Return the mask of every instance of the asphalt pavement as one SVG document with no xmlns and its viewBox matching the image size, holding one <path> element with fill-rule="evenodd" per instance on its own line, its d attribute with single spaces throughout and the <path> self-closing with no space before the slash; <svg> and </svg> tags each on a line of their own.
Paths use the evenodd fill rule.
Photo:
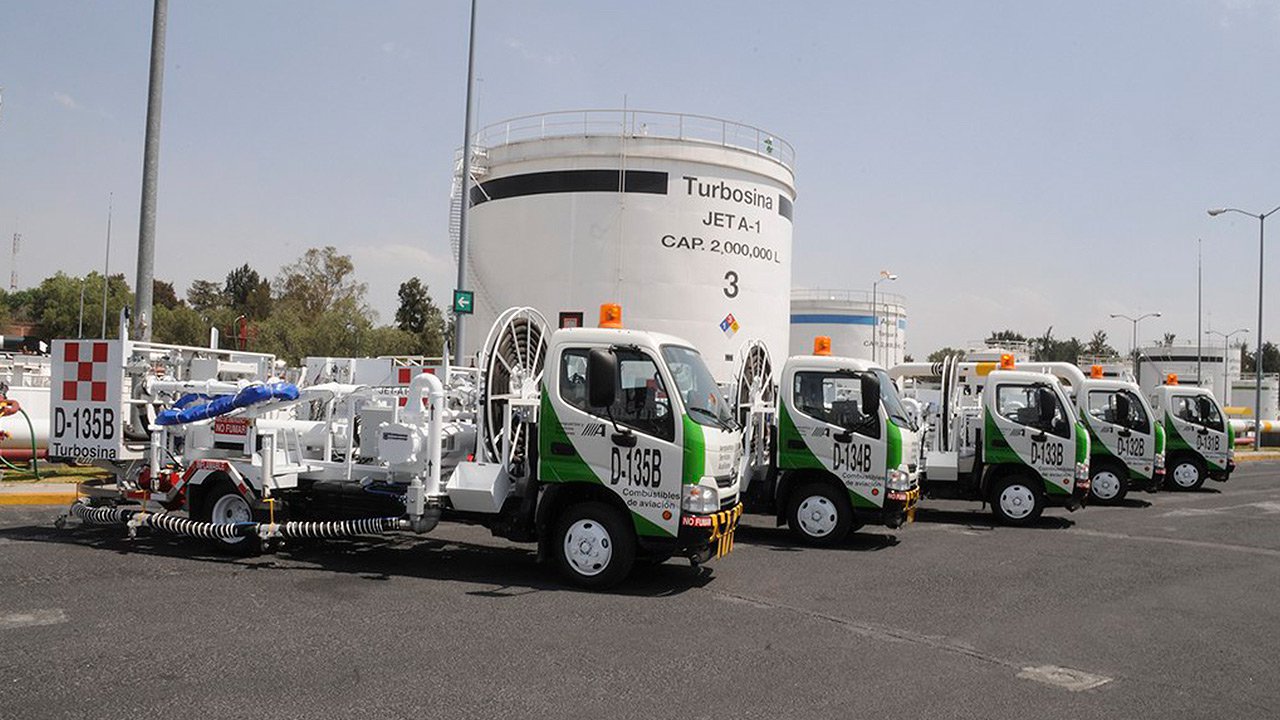
<svg viewBox="0 0 1280 720">
<path fill-rule="evenodd" d="M 1122 718 L 1275 717 L 1280 704 L 1280 462 L 1243 464 L 1232 481 L 1193 493 L 1132 494 L 1125 507 L 1050 510 L 1034 529 L 995 527 L 975 503 L 929 501 L 915 523 L 898 531 L 860 531 L 841 547 L 819 550 L 799 546 L 762 516 L 747 516 L 733 554 L 699 573 L 676 561 L 643 570 L 615 593 L 593 594 L 567 589 L 528 547 L 492 538 L 481 528 L 449 525 L 428 536 L 293 543 L 276 555 L 233 560 L 210 553 L 198 541 L 161 536 L 127 540 L 122 529 L 51 526 L 58 507 L 0 507 L 0 718 L 700 718 Z"/>
</svg>

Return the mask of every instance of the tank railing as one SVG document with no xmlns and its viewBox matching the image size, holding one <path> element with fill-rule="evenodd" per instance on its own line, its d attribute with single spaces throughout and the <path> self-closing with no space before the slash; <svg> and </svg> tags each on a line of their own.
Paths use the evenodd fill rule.
<svg viewBox="0 0 1280 720">
<path fill-rule="evenodd" d="M 544 113 L 517 117 L 482 128 L 476 135 L 475 142 L 480 147 L 489 147 L 523 141 L 562 137 L 612 136 L 670 138 L 684 141 L 701 142 L 747 151 L 775 161 L 790 169 L 794 167 L 794 148 L 784 140 L 760 128 L 709 116 L 654 111 L 620 110 L 581 110 Z"/>
<path fill-rule="evenodd" d="M 868 304 L 872 303 L 872 292 L 868 290 L 803 288 L 791 290 L 791 301 L 820 301 L 863 302 Z M 898 294 L 878 290 L 875 294 L 875 301 L 878 306 L 891 305 L 905 306 L 905 296 Z"/>
</svg>

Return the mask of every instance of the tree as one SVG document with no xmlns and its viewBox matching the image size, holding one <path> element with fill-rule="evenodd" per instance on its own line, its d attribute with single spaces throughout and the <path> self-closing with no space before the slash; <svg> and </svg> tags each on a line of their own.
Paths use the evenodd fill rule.
<svg viewBox="0 0 1280 720">
<path fill-rule="evenodd" d="M 154 310 L 153 338 L 157 342 L 202 347 L 207 345 L 210 326 L 199 312 L 183 303 L 172 307 L 156 304 Z"/>
<path fill-rule="evenodd" d="M 334 247 L 308 249 L 300 259 L 282 269 L 274 285 L 276 293 L 270 314 L 259 326 L 257 351 L 274 353 L 289 362 L 296 363 L 306 356 L 323 356 L 342 357 L 359 355 L 369 344 L 369 335 L 373 328 L 375 314 L 365 303 L 366 286 L 353 280 L 354 264 L 349 256 L 339 255 Z"/>
<path fill-rule="evenodd" d="M 227 274 L 223 287 L 223 296 L 231 308 L 253 320 L 262 320 L 270 314 L 271 291 L 270 282 L 263 278 L 246 263 Z"/>
<path fill-rule="evenodd" d="M 201 313 L 208 313 L 215 309 L 227 306 L 226 297 L 221 286 L 212 281 L 202 280 L 194 280 L 187 292 L 187 300 L 191 307 Z"/>
<path fill-rule="evenodd" d="M 420 336 L 395 326 L 381 326 L 372 329 L 366 334 L 361 354 L 369 356 L 396 355 L 410 355 L 419 354 Z"/>
<path fill-rule="evenodd" d="M 1280 373 L 1280 349 L 1273 343 L 1268 341 L 1263 343 L 1262 351 L 1263 355 L 1263 374 Z M 1256 352 L 1252 352 L 1246 348 L 1243 353 L 1242 366 L 1242 373 L 1256 373 Z"/>
<path fill-rule="evenodd" d="M 926 358 L 928 362 L 933 363 L 942 362 L 947 356 L 954 356 L 960 358 L 964 358 L 965 352 L 953 347 L 947 346 L 931 352 Z"/>
<path fill-rule="evenodd" d="M 1114 356 L 1118 354 L 1107 342 L 1107 333 L 1102 330 L 1097 330 L 1085 348 L 1085 353 L 1092 357 L 1099 357 Z"/>
<path fill-rule="evenodd" d="M 366 314 L 371 314 L 364 302 L 367 285 L 353 280 L 354 266 L 351 256 L 339 254 L 333 246 L 308 249 L 301 258 L 290 265 L 282 268 L 276 282 L 278 294 L 276 299 L 309 316 L 315 316 L 345 305 Z"/>
<path fill-rule="evenodd" d="M 1076 363 L 1083 349 L 1081 342 L 1073 337 L 1068 340 L 1059 340 L 1053 337 L 1052 333 L 1053 327 L 1049 326 L 1044 335 L 1031 341 L 1033 352 L 1033 360 L 1041 362 L 1065 362 Z"/>
<path fill-rule="evenodd" d="M 116 337 L 120 309 L 132 306 L 133 296 L 123 274 L 111 275 L 105 283 L 101 274 L 93 272 L 82 278 L 59 273 L 44 279 L 32 294 L 27 312 L 29 318 L 36 323 L 35 333 L 42 338 L 78 338 L 81 321 L 80 301 L 82 288 L 84 292 L 84 336 L 98 337 L 101 322 L 100 315 L 104 290 L 107 296 L 108 316 L 106 332 L 108 338 Z"/>
<path fill-rule="evenodd" d="M 1022 334 L 1012 330 L 1006 329 L 996 332 L 992 332 L 985 342 L 988 344 L 998 344 L 1012 342 L 1020 343 L 1026 341 L 1026 337 Z"/>
<path fill-rule="evenodd" d="M 153 308 L 157 308 L 162 307 L 172 309 L 184 303 L 177 295 L 173 284 L 169 282 L 160 280 L 153 280 Z"/>
<path fill-rule="evenodd" d="M 396 326 L 403 331 L 415 334 L 422 332 L 427 322 L 428 309 L 433 305 L 426 286 L 416 276 L 400 284 L 398 291 L 399 305 L 395 315 Z"/>
<path fill-rule="evenodd" d="M 417 277 L 413 277 L 400 285 L 398 293 L 401 302 L 396 313 L 396 326 L 401 330 L 412 334 L 418 338 L 413 352 L 432 356 L 442 354 L 446 327 L 444 313 L 434 303 L 429 294 L 428 286 Z"/>
</svg>

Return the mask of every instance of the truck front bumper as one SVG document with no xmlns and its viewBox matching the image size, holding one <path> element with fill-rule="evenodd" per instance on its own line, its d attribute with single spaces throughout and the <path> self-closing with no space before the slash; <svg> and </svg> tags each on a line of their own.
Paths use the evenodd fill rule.
<svg viewBox="0 0 1280 720">
<path fill-rule="evenodd" d="M 887 491 L 884 505 L 880 513 L 879 523 L 892 529 L 900 528 L 907 523 L 914 521 L 915 512 L 921 497 L 921 490 L 918 486 L 910 490 L 904 491 Z"/>
<path fill-rule="evenodd" d="M 734 537 L 739 520 L 743 512 L 743 506 L 741 502 L 730 508 L 708 515 L 686 513 L 682 515 L 678 537 L 679 551 L 696 563 L 701 563 L 727 555 L 733 549 Z"/>
</svg>

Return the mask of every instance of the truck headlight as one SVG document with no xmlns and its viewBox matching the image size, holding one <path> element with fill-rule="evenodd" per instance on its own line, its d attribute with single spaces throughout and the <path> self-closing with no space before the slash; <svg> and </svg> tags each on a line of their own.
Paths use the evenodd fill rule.
<svg viewBox="0 0 1280 720">
<path fill-rule="evenodd" d="M 912 489 L 913 483 L 909 472 L 901 469 L 891 469 L 887 471 L 886 480 L 886 489 L 893 491 L 904 491 Z"/>
<path fill-rule="evenodd" d="M 719 501 L 715 489 L 699 485 L 685 485 L 682 495 L 681 504 L 682 511 L 700 514 L 710 514 L 719 511 Z"/>
</svg>

